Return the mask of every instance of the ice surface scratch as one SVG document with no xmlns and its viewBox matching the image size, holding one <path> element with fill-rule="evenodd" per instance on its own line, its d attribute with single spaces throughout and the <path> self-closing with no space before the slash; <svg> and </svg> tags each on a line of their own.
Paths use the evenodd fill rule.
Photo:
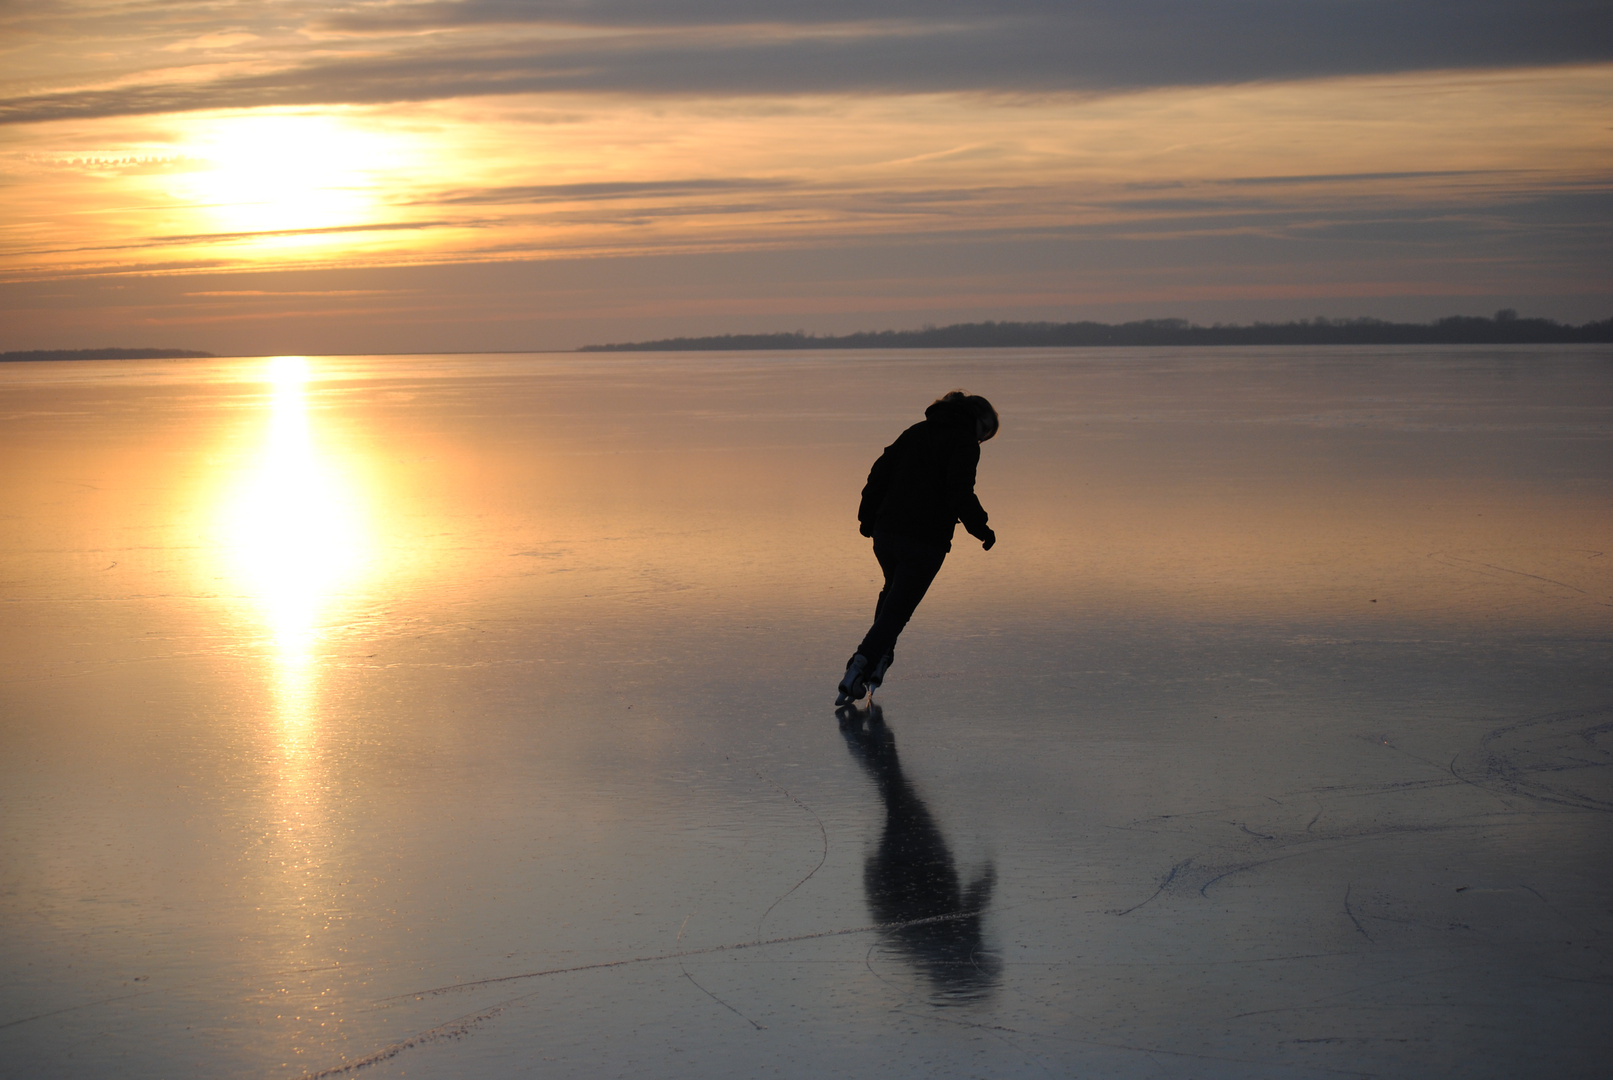
<svg viewBox="0 0 1613 1080">
<path fill-rule="evenodd" d="M 812 816 L 820 832 L 821 844 L 820 858 L 815 866 L 803 877 L 772 902 L 758 920 L 756 933 L 760 934 L 766 919 L 775 908 L 809 880 L 826 862 L 829 845 L 826 829 L 820 816 L 813 810 L 785 788 L 759 770 L 755 770 L 757 776 L 770 784 L 802 809 Z"/>
<path fill-rule="evenodd" d="M 1343 910 L 1358 932 L 1370 942 L 1374 941 L 1370 935 L 1353 912 L 1350 905 L 1350 898 L 1353 882 L 1347 885 L 1343 900 Z"/>
<path fill-rule="evenodd" d="M 715 1002 L 750 1024 L 757 1030 L 766 1030 L 764 1025 L 748 1016 L 712 992 L 696 980 L 683 966 L 680 960 L 680 968 L 684 977 L 693 985 L 709 997 Z"/>
<path fill-rule="evenodd" d="M 1548 783 L 1547 776 L 1587 771 L 1594 778 L 1609 766 L 1607 761 L 1588 760 L 1568 748 L 1576 740 L 1597 751 L 1597 737 L 1610 726 L 1604 718 L 1610 707 L 1603 705 L 1588 709 L 1542 715 L 1497 727 L 1481 738 L 1478 754 L 1480 758 L 1469 770 L 1458 767 L 1467 751 L 1454 755 L 1448 767 L 1454 777 L 1488 792 L 1505 803 L 1507 795 L 1519 796 L 1542 803 L 1605 812 L 1613 809 L 1613 803 L 1582 788 L 1586 781 L 1574 786 L 1567 778 Z M 1576 730 L 1569 726 L 1592 720 Z M 1473 772 L 1478 778 L 1467 777 L 1464 772 Z"/>
<path fill-rule="evenodd" d="M 710 946 L 655 955 L 592 963 L 446 985 L 428 990 L 378 999 L 378 1003 L 421 997 L 532 978 L 611 968 L 749 948 L 866 933 L 889 933 L 909 927 L 973 917 L 978 913 L 964 912 L 893 923 L 844 928 L 770 939 Z M 351 1073 L 389 1060 L 406 1051 L 441 1039 L 465 1037 L 481 1024 L 499 1015 L 511 1006 L 536 995 L 539 991 L 532 991 L 502 1001 L 475 1012 L 468 1013 L 389 1045 L 369 1055 L 318 1072 L 304 1073 L 298 1080 L 316 1080 Z"/>
<path fill-rule="evenodd" d="M 1230 1019 L 1237 1019 L 1282 1013 L 1312 1011 L 1338 1008 L 1338 1000 L 1388 986 L 1405 986 L 1430 977 L 1444 974 L 1458 969 L 1461 965 L 1445 965 L 1406 975 L 1400 975 L 1371 982 L 1314 998 L 1307 1004 L 1288 1005 L 1272 1008 L 1247 1011 L 1233 1015 Z M 1399 1002 L 1392 1006 L 1384 1005 L 1366 1007 L 1421 1008 L 1428 1009 L 1451 1008 L 1461 1008 L 1461 1004 L 1450 1001 L 1423 1001 L 1419 1002 Z"/>
<path fill-rule="evenodd" d="M 77 1005 L 68 1006 L 45 1012 L 0 1023 L 0 1029 L 6 1028 L 67 1013 L 146 996 L 164 991 L 154 988 L 130 994 L 108 997 Z"/>
<path fill-rule="evenodd" d="M 900 1010 L 905 1015 L 915 1015 L 930 1021 L 983 1030 L 992 1033 L 1007 1033 L 1095 1048 L 1147 1055 L 1158 1055 L 1175 1059 L 1245 1065 L 1263 1069 L 1271 1064 L 1267 1061 L 1200 1052 L 1168 1049 L 1160 1047 L 1088 1038 L 1064 1033 L 1029 1030 L 1010 1027 L 1005 1025 L 965 1020 L 932 1010 L 918 1015 Z M 1360 1078 L 1366 1075 L 1358 1070 L 1320 1066 L 1317 1070 L 1320 1075 L 1335 1075 Z M 1251 1013 L 1239 1015 L 1259 1015 Z"/>
<path fill-rule="evenodd" d="M 899 1004 L 895 1010 L 901 1014 L 983 1032 L 1022 1055 L 1045 1074 L 1051 1076 L 1058 1075 L 1040 1055 L 1021 1046 L 1006 1036 L 1015 1035 L 1033 1038 L 1042 1037 L 1041 1033 L 1014 1028 L 1003 1024 L 968 1020 L 957 1017 L 945 1015 L 932 1006 L 919 1013 L 907 1011 L 904 1004 Z M 874 972 L 870 962 L 874 946 L 870 946 L 869 957 L 864 959 L 869 969 L 877 978 L 904 994 L 908 1002 L 917 1001 L 916 995 L 902 990 Z"/>
<path fill-rule="evenodd" d="M 450 984 L 378 999 L 382 1002 L 439 995 L 450 992 L 527 979 L 663 961 L 730 951 L 867 933 L 888 933 L 912 927 L 977 917 L 978 912 L 968 911 L 891 923 L 865 925 L 741 942 L 712 945 L 657 954 L 562 967 Z"/>
<path fill-rule="evenodd" d="M 776 789 L 812 817 L 820 832 L 820 857 L 816 865 L 792 886 L 774 900 L 757 920 L 756 932 L 760 936 L 766 919 L 776 907 L 814 876 L 826 862 L 829 846 L 827 831 L 821 818 L 814 810 L 777 782 L 753 766 L 753 773 Z M 676 731 L 682 730 L 658 714 L 653 718 Z M 711 749 L 705 740 L 697 738 L 698 743 L 707 750 Z M 728 754 L 723 754 L 724 759 L 729 760 Z"/>
<path fill-rule="evenodd" d="M 718 996 L 696 980 L 688 971 L 681 958 L 679 964 L 680 970 L 685 978 L 693 985 L 717 1003 L 748 1022 L 757 1030 L 765 1030 L 765 1026 L 741 1012 L 729 1003 Z M 680 926 L 675 942 L 680 943 L 688 922 L 694 917 L 692 912 Z"/>
<path fill-rule="evenodd" d="M 1570 584 L 1527 572 L 1517 570 L 1494 564 L 1467 559 L 1447 553 L 1436 553 L 1430 556 L 1437 559 L 1450 560 L 1470 566 L 1475 566 L 1523 577 L 1566 588 L 1582 595 L 1589 595 L 1586 590 Z"/>
<path fill-rule="evenodd" d="M 388 1046 L 366 1057 L 358 1059 L 314 1073 L 304 1073 L 299 1080 L 316 1080 L 351 1073 L 386 1061 L 408 1050 L 439 1039 L 463 1037 L 481 1023 L 498 1015 L 511 1005 L 523 999 L 519 997 L 491 1006 L 486 1009 L 459 1017 Z"/>
<path fill-rule="evenodd" d="M 51 1017 L 93 1008 L 103 1005 L 159 994 L 170 994 L 191 989 L 197 985 L 194 981 L 172 986 L 157 986 L 127 994 L 112 996 L 1 1022 L 0 1029 L 7 1028 Z M 263 978 L 277 978 L 282 976 L 339 970 L 342 964 L 290 969 L 268 973 Z"/>
<path fill-rule="evenodd" d="M 1119 916 L 1126 915 L 1137 910 L 1151 902 L 1161 894 L 1181 872 L 1191 865 L 1193 860 L 1191 857 L 1174 865 L 1166 876 L 1153 893 L 1143 901 L 1129 908 L 1114 911 L 1110 913 Z"/>
</svg>

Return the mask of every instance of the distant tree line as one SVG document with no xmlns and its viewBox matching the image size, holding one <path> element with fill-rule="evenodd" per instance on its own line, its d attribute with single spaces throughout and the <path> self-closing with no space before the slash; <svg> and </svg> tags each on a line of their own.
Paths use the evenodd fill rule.
<svg viewBox="0 0 1613 1080">
<path fill-rule="evenodd" d="M 1391 322 L 1372 318 L 1332 319 L 1321 317 L 1293 322 L 1200 326 L 1181 319 L 1155 319 L 1116 324 L 1093 322 L 999 322 L 965 323 L 914 330 L 861 332 L 838 336 L 820 336 L 803 332 L 684 337 L 643 342 L 583 346 L 582 352 L 922 348 L 975 348 L 1109 346 L 1513 344 L 1613 343 L 1613 319 L 1573 326 L 1541 318 L 1522 318 L 1509 308 L 1492 317 L 1452 316 L 1425 324 Z"/>
<path fill-rule="evenodd" d="M 102 349 L 0 351 L 0 362 L 52 361 L 59 360 L 134 360 L 196 358 L 212 358 L 215 354 L 200 351 L 171 349 L 149 349 L 106 348 Z"/>
</svg>

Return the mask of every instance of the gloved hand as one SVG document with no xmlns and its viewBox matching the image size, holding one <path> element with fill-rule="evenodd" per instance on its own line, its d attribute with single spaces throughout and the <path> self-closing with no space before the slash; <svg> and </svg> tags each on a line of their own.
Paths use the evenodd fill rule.
<svg viewBox="0 0 1613 1080">
<path fill-rule="evenodd" d="M 996 541 L 995 532 L 988 527 L 984 530 L 984 534 L 981 538 L 983 549 L 988 551 L 992 548 Z"/>
</svg>

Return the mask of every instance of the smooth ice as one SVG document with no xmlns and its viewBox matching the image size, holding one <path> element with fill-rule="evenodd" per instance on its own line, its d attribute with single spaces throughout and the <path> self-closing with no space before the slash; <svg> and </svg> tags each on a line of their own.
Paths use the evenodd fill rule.
<svg viewBox="0 0 1613 1080">
<path fill-rule="evenodd" d="M 7 365 L 0 372 L 0 971 L 0 1072 L 7 1076 L 1065 1077 L 1606 1076 L 1613 1032 L 1613 355 L 1603 348 L 436 356 Z M 1003 432 L 984 448 L 978 488 L 1000 540 L 989 554 L 963 534 L 903 640 L 876 709 L 835 717 L 834 683 L 871 616 L 878 570 L 854 520 L 860 485 L 880 448 L 954 386 L 992 398 Z"/>
</svg>

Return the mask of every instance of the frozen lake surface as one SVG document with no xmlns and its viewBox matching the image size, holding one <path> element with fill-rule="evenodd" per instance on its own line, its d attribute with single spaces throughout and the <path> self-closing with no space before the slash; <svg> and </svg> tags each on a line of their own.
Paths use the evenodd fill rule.
<svg viewBox="0 0 1613 1080">
<path fill-rule="evenodd" d="M 1604 348 L 437 356 L 5 365 L 0 371 L 0 644 L 0 1072 L 7 1076 L 1045 1077 L 1606 1076 L 1613 1009 L 1613 353 Z M 867 466 L 937 395 L 958 385 L 995 401 L 1004 428 L 983 450 L 978 489 L 1000 539 L 989 554 L 963 534 L 902 642 L 877 710 L 834 715 L 834 683 L 871 616 L 878 570 L 854 517 Z"/>
</svg>

